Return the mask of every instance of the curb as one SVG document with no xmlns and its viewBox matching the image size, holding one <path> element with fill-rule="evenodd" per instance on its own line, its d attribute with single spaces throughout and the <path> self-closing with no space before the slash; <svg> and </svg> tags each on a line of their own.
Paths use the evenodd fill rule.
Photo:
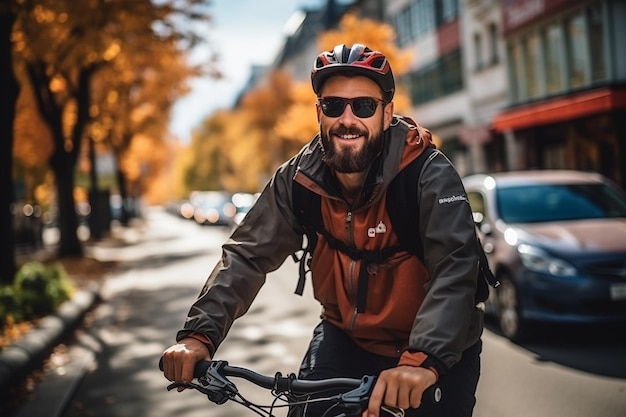
<svg viewBox="0 0 626 417">
<path fill-rule="evenodd" d="M 37 327 L 21 338 L 0 352 L 0 399 L 4 399 L 10 395 L 9 389 L 22 381 L 30 372 L 39 367 L 42 361 L 49 356 L 53 349 L 75 330 L 81 323 L 86 313 L 100 298 L 100 285 L 93 284 L 78 292 L 71 300 L 67 301 L 60 306 L 56 313 L 45 317 Z"/>
</svg>

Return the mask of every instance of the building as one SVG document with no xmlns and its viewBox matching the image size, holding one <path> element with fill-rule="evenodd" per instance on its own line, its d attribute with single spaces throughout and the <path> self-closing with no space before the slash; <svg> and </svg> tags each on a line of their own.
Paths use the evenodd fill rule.
<svg viewBox="0 0 626 417">
<path fill-rule="evenodd" d="M 410 114 L 438 137 L 441 150 L 450 157 L 461 174 L 486 171 L 493 168 L 487 165 L 486 145 L 492 141 L 491 122 L 497 111 L 507 104 L 507 83 L 503 48 L 500 37 L 501 3 L 495 0 L 393 0 L 385 2 L 385 17 L 395 28 L 399 47 L 413 51 L 415 56 L 410 72 L 399 79 L 409 91 L 413 106 Z"/>
<path fill-rule="evenodd" d="M 626 186 L 626 122 L 626 57 L 623 51 L 626 34 L 626 3 L 622 0 L 508 0 L 503 7 L 503 34 L 506 44 L 510 90 L 509 105 L 494 118 L 492 125 L 498 137 L 505 145 L 506 169 L 563 168 L 597 171 L 618 182 L 622 187 Z"/>
</svg>

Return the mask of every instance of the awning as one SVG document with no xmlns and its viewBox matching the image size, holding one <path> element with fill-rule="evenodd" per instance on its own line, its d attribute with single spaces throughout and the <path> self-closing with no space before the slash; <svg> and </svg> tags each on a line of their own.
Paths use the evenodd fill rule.
<svg viewBox="0 0 626 417">
<path fill-rule="evenodd" d="M 497 132 L 512 131 L 572 120 L 590 115 L 606 113 L 619 108 L 626 108 L 626 90 L 618 90 L 607 87 L 569 96 L 545 101 L 505 111 L 494 118 L 493 127 Z"/>
</svg>

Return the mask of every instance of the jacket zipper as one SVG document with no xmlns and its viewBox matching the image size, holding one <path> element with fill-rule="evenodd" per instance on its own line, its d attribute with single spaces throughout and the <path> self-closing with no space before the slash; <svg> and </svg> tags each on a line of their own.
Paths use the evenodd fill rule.
<svg viewBox="0 0 626 417">
<path fill-rule="evenodd" d="M 351 293 L 354 297 L 356 299 L 356 290 L 357 288 L 355 284 L 358 279 L 358 275 L 355 279 L 356 260 L 350 260 L 349 276 L 349 280 Z M 352 216 L 352 212 L 348 210 L 346 218 L 346 225 L 348 240 L 350 245 L 354 245 L 353 229 Z M 357 318 L 357 314 L 356 301 L 355 302 L 355 306 L 351 320 L 349 328 L 351 331 L 355 329 Z"/>
</svg>

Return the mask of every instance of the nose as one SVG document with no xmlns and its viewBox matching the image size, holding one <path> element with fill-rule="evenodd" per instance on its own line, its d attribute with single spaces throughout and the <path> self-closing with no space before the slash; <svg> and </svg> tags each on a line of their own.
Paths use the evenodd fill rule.
<svg viewBox="0 0 626 417">
<path fill-rule="evenodd" d="M 345 125 L 354 124 L 359 119 L 353 112 L 351 103 L 347 103 L 345 107 L 343 112 L 339 118 L 341 122 Z"/>
</svg>

